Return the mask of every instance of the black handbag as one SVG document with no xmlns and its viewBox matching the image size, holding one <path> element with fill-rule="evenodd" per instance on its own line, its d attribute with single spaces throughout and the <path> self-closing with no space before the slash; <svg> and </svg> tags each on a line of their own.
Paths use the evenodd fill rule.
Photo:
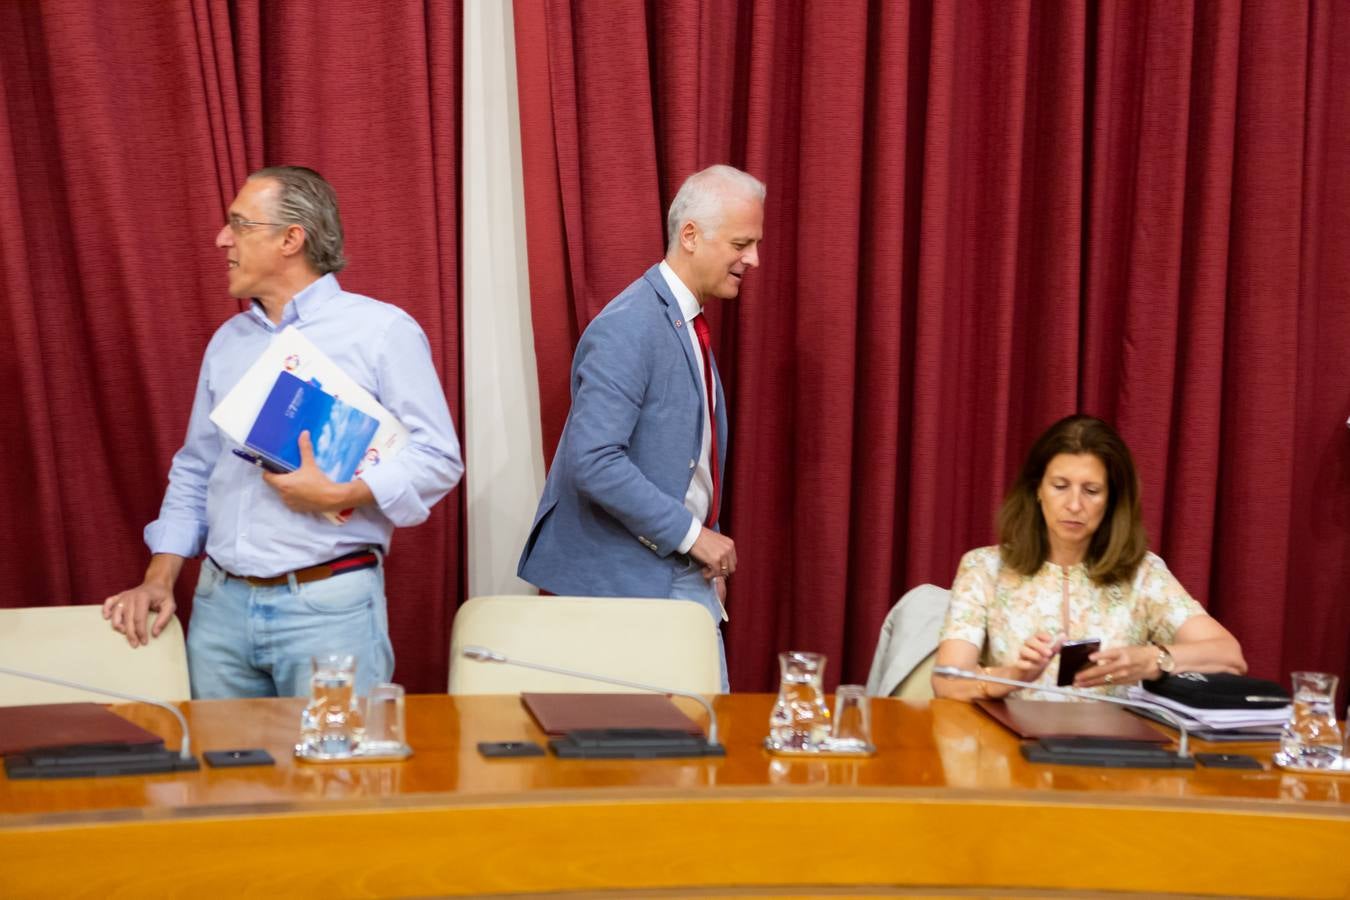
<svg viewBox="0 0 1350 900">
<path fill-rule="evenodd" d="M 1161 697 L 1198 709 L 1262 709 L 1277 708 L 1291 703 L 1290 695 L 1278 683 L 1263 679 L 1224 673 L 1179 672 L 1165 676 L 1157 680 L 1143 682 L 1144 689 Z"/>
</svg>

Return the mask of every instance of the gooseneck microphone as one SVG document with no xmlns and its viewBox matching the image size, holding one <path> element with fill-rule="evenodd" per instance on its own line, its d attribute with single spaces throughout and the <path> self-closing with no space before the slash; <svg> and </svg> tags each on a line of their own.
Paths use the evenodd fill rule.
<svg viewBox="0 0 1350 900">
<path fill-rule="evenodd" d="M 1165 706 L 1147 701 L 1120 698 L 1109 695 L 1097 694 L 1086 690 L 1045 685 L 994 676 L 950 666 L 934 666 L 933 673 L 940 676 L 991 683 L 1063 695 L 1081 699 L 1107 702 L 1122 706 L 1143 709 L 1158 715 L 1179 731 L 1177 756 L 1182 759 L 1189 759 L 1187 727 L 1183 720 Z"/>
<path fill-rule="evenodd" d="M 168 711 L 178 720 L 182 734 L 178 758 L 170 767 L 156 770 L 139 765 L 131 770 L 144 772 L 178 770 L 197 767 L 197 762 L 191 753 L 190 732 L 186 718 L 174 705 L 152 698 L 109 689 L 94 685 L 76 682 L 47 675 L 4 667 L 0 667 L 0 674 L 56 685 L 114 698 L 153 705 Z M 141 763 L 145 763 L 146 758 L 142 756 Z M 167 751 L 155 751 L 162 754 Z"/>
<path fill-rule="evenodd" d="M 716 716 L 712 705 L 700 694 L 683 690 L 637 682 L 508 657 L 481 646 L 466 646 L 461 653 L 465 658 L 477 661 L 509 665 L 531 669 L 660 694 L 678 696 L 694 700 L 706 710 L 709 720 L 707 743 L 708 748 L 720 748 Z"/>
</svg>

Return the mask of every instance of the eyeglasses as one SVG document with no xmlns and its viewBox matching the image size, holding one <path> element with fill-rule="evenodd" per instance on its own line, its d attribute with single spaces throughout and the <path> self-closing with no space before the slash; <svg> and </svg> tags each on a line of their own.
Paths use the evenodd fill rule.
<svg viewBox="0 0 1350 900">
<path fill-rule="evenodd" d="M 272 222 L 247 220 L 237 216 L 230 216 L 227 220 L 227 225 L 235 235 L 240 235 L 250 228 L 261 226 L 283 227 L 288 223 L 280 223 Z"/>
</svg>

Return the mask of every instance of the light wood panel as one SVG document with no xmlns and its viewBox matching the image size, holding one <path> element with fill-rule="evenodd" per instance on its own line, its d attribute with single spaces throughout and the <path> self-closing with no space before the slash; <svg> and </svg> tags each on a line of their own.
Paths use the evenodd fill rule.
<svg viewBox="0 0 1350 900">
<path fill-rule="evenodd" d="M 406 763 L 308 767 L 290 759 L 301 704 L 294 700 L 196 702 L 186 705 L 198 750 L 263 746 L 279 760 L 274 768 L 211 770 L 179 775 L 0 784 L 0 895 L 20 897 L 202 896 L 227 888 L 235 896 L 328 896 L 471 895 L 624 889 L 728 896 L 803 889 L 877 891 L 1018 889 L 1032 895 L 1080 895 L 1089 891 L 1258 896 L 1346 896 L 1350 883 L 1350 786 L 1332 777 L 1294 776 L 1279 772 L 1110 770 L 1032 765 L 1021 759 L 1014 738 L 965 703 L 873 701 L 879 755 L 864 761 L 778 760 L 760 750 L 772 697 L 736 694 L 716 700 L 727 755 L 724 759 L 639 761 L 484 760 L 474 750 L 477 740 L 542 739 L 514 697 L 409 697 L 410 738 L 417 755 Z M 170 717 L 153 709 L 117 707 L 119 712 L 171 737 Z"/>
</svg>

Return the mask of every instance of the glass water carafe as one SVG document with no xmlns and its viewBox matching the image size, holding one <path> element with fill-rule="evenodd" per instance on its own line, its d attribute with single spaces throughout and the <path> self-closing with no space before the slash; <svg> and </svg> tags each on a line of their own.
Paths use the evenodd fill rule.
<svg viewBox="0 0 1350 900">
<path fill-rule="evenodd" d="M 781 674 L 780 689 L 770 719 L 769 737 L 772 744 L 782 749 L 810 751 L 825 748 L 831 731 L 830 714 L 824 698 L 823 681 L 826 658 L 823 654 L 797 651 L 779 653 Z"/>
<path fill-rule="evenodd" d="M 1338 681 L 1337 675 L 1315 672 L 1292 672 L 1291 676 L 1293 684 L 1293 698 L 1292 713 L 1281 734 L 1281 751 L 1286 762 L 1313 768 L 1335 767 L 1339 762 L 1342 750 L 1342 737 L 1335 715 L 1334 702 Z"/>
<path fill-rule="evenodd" d="M 302 713 L 300 741 L 296 752 L 311 758 L 327 758 L 349 756 L 359 750 L 363 736 L 363 724 L 354 690 L 357 657 L 350 654 L 324 654 L 312 657 L 311 698 Z"/>
</svg>

